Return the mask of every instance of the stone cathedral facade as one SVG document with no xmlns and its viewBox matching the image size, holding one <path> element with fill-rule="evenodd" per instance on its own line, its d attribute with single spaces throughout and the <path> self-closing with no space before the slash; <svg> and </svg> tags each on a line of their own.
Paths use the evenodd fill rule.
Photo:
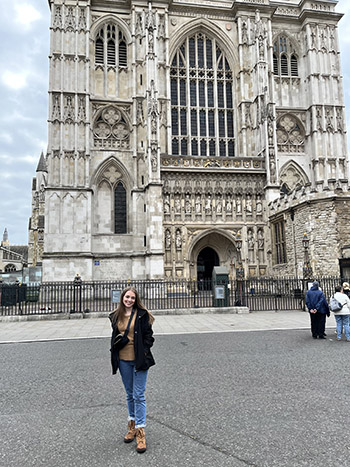
<svg viewBox="0 0 350 467">
<path fill-rule="evenodd" d="M 246 276 L 301 275 L 304 257 L 302 241 L 305 232 L 310 240 L 310 260 L 316 274 L 339 274 L 340 262 L 346 268 L 350 250 L 346 243 L 349 213 L 348 169 L 344 104 L 338 43 L 337 25 L 342 15 L 335 12 L 334 0 L 218 0 L 185 1 L 81 0 L 50 0 L 51 21 L 48 152 L 37 173 L 37 183 L 33 183 L 33 213 L 40 213 L 40 229 L 33 215 L 29 235 L 30 257 L 43 264 L 43 280 L 70 280 L 78 272 L 84 280 L 164 278 L 204 279 L 211 276 L 213 265 L 226 266 L 233 279 L 240 254 Z M 236 241 L 242 239 L 241 249 Z"/>
</svg>

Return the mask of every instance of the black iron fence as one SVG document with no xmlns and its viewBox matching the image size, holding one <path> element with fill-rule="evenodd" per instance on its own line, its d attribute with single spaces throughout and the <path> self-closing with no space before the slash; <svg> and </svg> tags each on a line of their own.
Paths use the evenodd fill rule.
<svg viewBox="0 0 350 467">
<path fill-rule="evenodd" d="M 304 300 L 309 282 L 302 279 L 278 278 L 259 278 L 235 281 L 204 281 L 182 280 L 172 281 L 168 280 L 102 281 L 85 282 L 76 277 L 74 281 L 66 282 L 46 282 L 35 284 L 0 284 L 0 316 L 11 315 L 23 315 L 57 313 L 80 313 L 109 312 L 115 309 L 121 292 L 128 284 L 136 287 L 145 306 L 151 310 L 161 310 L 199 308 L 245 306 L 251 311 L 267 311 L 300 310 L 304 309 Z M 343 280 L 335 277 L 318 279 L 328 301 L 336 285 L 341 284 Z"/>
</svg>

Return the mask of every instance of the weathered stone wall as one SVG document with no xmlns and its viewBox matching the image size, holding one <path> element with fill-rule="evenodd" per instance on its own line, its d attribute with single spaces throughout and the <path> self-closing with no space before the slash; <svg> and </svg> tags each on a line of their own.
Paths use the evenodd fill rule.
<svg viewBox="0 0 350 467">
<path fill-rule="evenodd" d="M 309 237 L 309 258 L 315 277 L 329 275 L 340 275 L 339 261 L 343 256 L 343 251 L 348 243 L 350 220 L 350 192 L 339 189 L 332 192 L 327 190 L 320 192 L 300 193 L 300 197 L 295 193 L 290 196 L 270 204 L 270 208 L 276 206 L 271 211 L 270 222 L 283 218 L 285 223 L 287 263 L 282 265 L 273 265 L 271 271 L 273 275 L 297 275 L 302 278 L 305 255 L 303 243 L 304 232 Z"/>
</svg>

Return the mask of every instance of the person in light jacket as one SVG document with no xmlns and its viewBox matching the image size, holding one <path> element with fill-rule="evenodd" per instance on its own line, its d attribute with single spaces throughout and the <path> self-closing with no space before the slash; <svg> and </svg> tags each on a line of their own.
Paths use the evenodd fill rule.
<svg viewBox="0 0 350 467">
<path fill-rule="evenodd" d="M 345 282 L 344 281 L 342 285 L 343 291 L 343 293 L 349 297 L 350 299 L 350 287 L 349 283 Z"/>
<path fill-rule="evenodd" d="M 342 286 L 335 286 L 335 292 L 334 297 L 342 306 L 341 310 L 334 312 L 336 322 L 337 340 L 341 341 L 342 335 L 342 331 L 344 328 L 344 333 L 347 341 L 350 342 L 350 300 L 348 296 L 344 292 Z"/>
</svg>

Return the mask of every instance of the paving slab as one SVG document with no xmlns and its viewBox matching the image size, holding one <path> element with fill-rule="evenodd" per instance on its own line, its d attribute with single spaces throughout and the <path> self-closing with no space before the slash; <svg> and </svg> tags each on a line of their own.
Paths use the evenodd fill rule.
<svg viewBox="0 0 350 467">
<path fill-rule="evenodd" d="M 264 311 L 244 314 L 228 313 L 218 314 L 202 313 L 179 315 L 157 315 L 154 325 L 154 331 L 156 335 L 163 335 L 224 332 L 240 332 L 270 330 L 310 329 L 309 316 L 308 312 L 298 311 L 269 312 Z M 35 321 L 0 322 L 0 343 L 26 342 L 75 339 L 100 338 L 111 336 L 110 320 L 106 317 L 89 317 L 88 319 L 43 320 Z M 327 319 L 326 328 L 330 329 L 335 328 L 335 321 L 333 316 Z"/>
</svg>

